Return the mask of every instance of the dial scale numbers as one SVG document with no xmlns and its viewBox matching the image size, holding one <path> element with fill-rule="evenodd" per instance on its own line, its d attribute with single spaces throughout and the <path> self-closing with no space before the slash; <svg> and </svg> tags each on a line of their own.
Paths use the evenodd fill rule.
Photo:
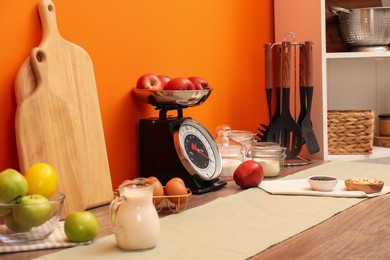
<svg viewBox="0 0 390 260">
<path fill-rule="evenodd" d="M 215 173 L 215 157 L 210 145 L 204 136 L 195 128 L 191 126 L 184 126 L 185 131 L 181 131 L 179 135 L 180 135 L 180 141 L 184 146 L 186 154 L 192 166 L 196 168 L 202 175 L 206 176 L 211 179 Z"/>
<path fill-rule="evenodd" d="M 189 163 L 194 169 L 196 173 L 200 175 L 206 179 L 212 179 L 219 176 L 221 167 L 220 162 L 220 158 L 215 156 L 219 156 L 219 152 L 216 147 L 216 144 L 213 148 L 211 142 L 215 142 L 214 141 L 209 133 L 204 129 L 197 125 L 196 121 L 190 120 L 186 120 L 179 129 L 179 138 L 180 146 L 182 150 L 184 155 Z"/>
</svg>

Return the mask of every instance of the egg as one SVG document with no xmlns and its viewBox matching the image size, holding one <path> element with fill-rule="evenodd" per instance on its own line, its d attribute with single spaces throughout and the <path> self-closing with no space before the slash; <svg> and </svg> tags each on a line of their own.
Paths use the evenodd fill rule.
<svg viewBox="0 0 390 260">
<path fill-rule="evenodd" d="M 163 186 L 159 180 L 159 179 L 154 176 L 150 176 L 148 179 L 153 181 L 155 182 L 154 185 L 153 196 L 157 196 L 160 198 L 154 198 L 154 205 L 157 206 L 160 204 L 163 199 L 164 194 L 164 190 Z"/>
<path fill-rule="evenodd" d="M 173 182 L 174 182 L 178 181 L 176 182 L 180 182 L 184 187 L 185 185 L 184 181 L 180 178 L 179 177 L 175 177 L 171 179 L 169 180 Z"/>
<path fill-rule="evenodd" d="M 181 178 L 171 178 L 167 183 L 165 187 L 165 194 L 168 196 L 180 196 L 187 195 L 187 189 L 184 182 Z M 172 203 L 177 204 L 179 203 L 179 198 L 180 200 L 180 204 L 186 203 L 186 202 L 188 198 L 186 197 L 179 197 L 181 198 L 173 197 L 168 197 L 168 198 Z"/>
</svg>

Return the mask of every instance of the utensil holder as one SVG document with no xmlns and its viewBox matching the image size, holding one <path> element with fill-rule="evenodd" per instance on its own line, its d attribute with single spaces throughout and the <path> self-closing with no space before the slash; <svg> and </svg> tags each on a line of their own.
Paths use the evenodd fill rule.
<svg viewBox="0 0 390 260">
<path fill-rule="evenodd" d="M 257 136 L 261 141 L 276 142 L 282 146 L 287 148 L 286 152 L 287 160 L 295 159 L 299 158 L 299 154 L 303 145 L 307 145 L 307 149 L 310 154 L 317 153 L 320 149 L 318 142 L 313 129 L 313 124 L 310 117 L 313 94 L 313 66 L 312 41 L 298 42 L 295 41 L 295 35 L 293 32 L 285 33 L 283 42 L 269 43 L 265 44 L 266 68 L 266 89 L 268 108 L 270 116 L 269 125 L 261 124 L 264 129 L 259 129 Z M 272 95 L 274 88 L 276 91 L 276 110 L 272 111 Z M 272 48 L 278 48 L 275 55 L 272 54 Z M 287 40 L 287 36 L 292 36 L 292 41 Z M 292 96 L 291 101 L 293 102 L 290 106 L 290 93 Z M 288 113 L 283 108 L 288 107 Z M 272 57 L 276 56 L 276 59 Z"/>
</svg>

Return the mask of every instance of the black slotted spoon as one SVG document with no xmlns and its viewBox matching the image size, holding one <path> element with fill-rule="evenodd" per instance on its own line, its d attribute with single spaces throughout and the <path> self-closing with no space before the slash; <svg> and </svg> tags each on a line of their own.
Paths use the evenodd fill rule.
<svg viewBox="0 0 390 260">
<path fill-rule="evenodd" d="M 303 138 L 302 133 L 300 128 L 293 118 L 290 112 L 290 74 L 291 52 L 291 43 L 284 41 L 282 45 L 282 109 L 281 114 L 274 124 L 272 124 L 268 134 L 267 141 L 276 142 L 280 143 L 280 145 L 286 148 L 286 159 L 293 159 L 298 155 L 302 148 L 302 144 Z"/>
<path fill-rule="evenodd" d="M 267 141 L 269 134 L 269 130 L 272 124 L 276 122 L 280 115 L 281 99 L 281 46 L 279 45 L 275 45 L 273 46 L 277 47 L 276 52 L 276 105 L 274 113 L 270 122 L 270 124 L 267 130 L 268 131 L 266 131 L 262 129 L 257 129 L 263 134 L 261 135 L 257 135 L 259 136 L 261 141 Z M 268 97 L 268 93 L 266 93 L 267 95 L 267 99 Z M 265 90 L 268 91 L 270 90 Z"/>
</svg>

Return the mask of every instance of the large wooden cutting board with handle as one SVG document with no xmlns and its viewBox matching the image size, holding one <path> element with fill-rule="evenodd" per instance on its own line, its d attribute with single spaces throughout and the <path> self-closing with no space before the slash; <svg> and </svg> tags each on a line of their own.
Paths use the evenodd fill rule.
<svg viewBox="0 0 390 260">
<path fill-rule="evenodd" d="M 94 73 L 92 62 L 87 52 L 80 47 L 63 39 L 58 30 L 56 20 L 56 10 L 53 2 L 49 0 L 42 0 L 38 6 L 43 32 L 42 40 L 39 46 L 31 51 L 31 55 L 20 68 L 15 81 L 15 90 L 17 103 L 16 120 L 16 138 L 21 171 L 24 172 L 35 163 L 44 162 L 53 166 L 58 174 L 58 190 L 64 192 L 66 196 L 63 217 L 72 211 L 79 211 L 109 203 L 113 198 L 113 193 L 102 123 Z"/>
</svg>

